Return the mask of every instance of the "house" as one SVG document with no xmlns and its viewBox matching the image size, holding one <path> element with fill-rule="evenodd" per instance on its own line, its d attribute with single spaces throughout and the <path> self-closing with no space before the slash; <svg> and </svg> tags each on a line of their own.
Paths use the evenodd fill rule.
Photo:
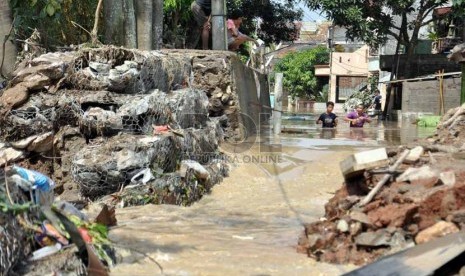
<svg viewBox="0 0 465 276">
<path fill-rule="evenodd" d="M 342 103 L 354 92 L 362 89 L 367 86 L 367 81 L 369 74 L 368 67 L 369 47 L 363 43 L 358 41 L 348 41 L 345 34 L 346 30 L 342 27 L 336 26 L 328 30 L 333 33 L 329 35 L 333 47 L 331 53 L 330 64 L 316 66 L 315 75 L 319 77 L 328 77 L 330 90 L 329 91 L 328 99 L 336 103 Z"/>
<path fill-rule="evenodd" d="M 296 40 L 291 42 L 283 42 L 278 49 L 269 52 L 265 54 L 265 60 L 270 60 L 269 66 L 272 68 L 277 62 L 288 54 L 294 52 L 302 51 L 314 48 L 320 45 L 326 45 L 328 40 L 327 37 L 328 33 L 328 29 L 331 24 L 330 22 L 296 22 L 297 31 Z"/>
<path fill-rule="evenodd" d="M 370 50 L 369 67 L 370 74 L 377 74 L 379 78 L 379 88 L 384 101 L 389 98 L 389 104 L 383 103 L 383 108 L 387 107 L 391 118 L 412 118 L 420 114 L 439 114 L 438 108 L 439 104 L 439 75 L 445 74 L 444 86 L 445 96 L 450 100 L 445 103 L 448 108 L 458 98 L 457 81 L 457 72 L 461 71 L 460 66 L 448 60 L 446 54 L 458 41 L 452 34 L 458 30 L 450 30 L 451 20 L 444 16 L 452 11 L 449 4 L 435 9 L 424 18 L 425 21 L 437 19 L 439 24 L 423 26 L 419 31 L 419 41 L 414 51 L 414 55 L 407 59 L 404 49 L 400 47 L 398 56 L 396 56 L 397 40 L 390 36 L 386 44 L 377 49 Z M 396 26 L 401 26 L 402 17 L 394 16 L 393 21 Z M 416 14 L 410 14 L 406 20 L 413 21 Z M 390 95 L 386 95 L 388 91 L 392 91 Z M 396 29 L 391 30 L 398 33 Z"/>
</svg>

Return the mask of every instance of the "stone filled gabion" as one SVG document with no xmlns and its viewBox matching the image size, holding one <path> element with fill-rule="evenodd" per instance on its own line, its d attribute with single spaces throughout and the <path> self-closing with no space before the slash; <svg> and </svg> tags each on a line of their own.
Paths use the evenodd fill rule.
<svg viewBox="0 0 465 276">
<path fill-rule="evenodd" d="M 96 198 L 116 192 L 124 185 L 128 184 L 135 175 L 146 168 L 154 169 L 160 169 L 164 172 L 172 172 L 176 170 L 177 165 L 177 161 L 180 157 L 181 149 L 179 139 L 174 136 L 162 136 L 158 137 L 144 136 L 135 136 L 127 134 L 110 138 L 104 145 L 89 145 L 76 154 L 72 163 L 72 169 L 73 179 L 79 184 L 82 195 L 91 198 Z"/>
<path fill-rule="evenodd" d="M 18 69 L 13 80 L 0 100 L 4 113 L 0 135 L 3 140 L 18 146 L 21 151 L 32 151 L 49 156 L 57 153 L 73 156 L 72 161 L 60 163 L 63 176 L 71 173 L 72 179 L 79 185 L 82 196 L 96 198 L 118 191 L 121 187 L 130 183 L 133 176 L 145 169 L 166 173 L 175 172 L 181 160 L 193 158 L 206 165 L 218 155 L 218 145 L 224 135 L 218 120 L 210 118 L 211 106 L 207 91 L 192 88 L 193 74 L 193 56 L 178 54 L 167 54 L 160 52 L 148 52 L 112 47 L 103 47 L 96 49 L 82 49 L 78 52 L 45 54 L 31 62 L 31 66 Z M 86 144 L 79 152 L 65 153 L 66 137 L 61 129 L 75 128 Z M 156 128 L 167 126 L 175 130 L 160 134 L 153 134 Z M 21 92 L 21 98 L 16 97 L 15 91 Z M 225 101 L 229 107 L 235 104 Z M 97 145 L 92 141 L 101 141 Z"/>
</svg>

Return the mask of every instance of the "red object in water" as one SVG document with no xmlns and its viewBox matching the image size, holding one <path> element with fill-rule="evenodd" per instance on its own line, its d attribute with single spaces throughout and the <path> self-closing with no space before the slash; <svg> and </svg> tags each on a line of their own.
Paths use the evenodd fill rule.
<svg viewBox="0 0 465 276">
<path fill-rule="evenodd" d="M 86 243 L 90 243 L 92 242 L 92 238 L 89 234 L 88 230 L 84 228 L 80 227 L 82 228 L 78 228 L 80 234 L 83 239 Z"/>
</svg>

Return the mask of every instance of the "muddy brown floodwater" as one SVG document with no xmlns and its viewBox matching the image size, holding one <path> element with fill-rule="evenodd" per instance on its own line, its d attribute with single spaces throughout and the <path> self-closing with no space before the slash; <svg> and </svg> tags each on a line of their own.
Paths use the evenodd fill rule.
<svg viewBox="0 0 465 276">
<path fill-rule="evenodd" d="M 324 213 L 324 205 L 343 181 L 339 168 L 339 162 L 352 153 L 363 149 L 409 142 L 418 136 L 426 136 L 434 130 L 420 130 L 411 125 L 401 126 L 392 123 L 374 124 L 355 134 L 346 126 L 340 126 L 336 133 L 328 134 L 310 123 L 300 122 L 297 126 L 308 129 L 308 133 L 294 134 L 284 134 L 272 143 L 283 145 L 278 164 L 275 158 L 267 158 L 268 154 L 260 153 L 257 145 L 237 157 L 230 174 L 221 184 L 214 187 L 212 192 L 190 207 L 154 205 L 121 209 L 117 210 L 118 226 L 111 231 L 110 238 L 124 254 L 123 262 L 112 270 L 112 275 L 332 275 L 338 275 L 356 268 L 353 266 L 340 266 L 316 262 L 305 255 L 296 252 L 297 239 L 304 223 L 318 220 Z M 261 156 L 261 162 L 250 163 L 251 156 Z M 285 122 L 284 126 L 294 125 L 294 122 Z"/>
</svg>

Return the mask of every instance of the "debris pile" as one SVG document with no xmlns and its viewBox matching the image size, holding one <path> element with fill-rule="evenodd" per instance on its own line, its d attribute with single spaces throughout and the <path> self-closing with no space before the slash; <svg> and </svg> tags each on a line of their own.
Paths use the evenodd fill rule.
<svg viewBox="0 0 465 276">
<path fill-rule="evenodd" d="M 402 147 L 393 149 L 380 149 L 355 154 L 340 164 L 346 180 L 343 186 L 325 206 L 325 216 L 317 222 L 305 225 L 305 229 L 299 239 L 298 251 L 318 260 L 333 263 L 352 263 L 358 265 L 367 264 L 383 256 L 392 254 L 413 246 L 465 229 L 465 159 L 464 137 L 465 133 L 465 106 L 450 111 L 442 120 L 435 135 L 421 142 L 421 146 Z"/>
<path fill-rule="evenodd" d="M 106 205 L 95 219 L 90 219 L 71 204 L 63 201 L 55 201 L 53 192 L 54 182 L 43 174 L 16 166 L 11 166 L 2 171 L 0 182 L 0 218 L 2 222 L 2 234 L 0 238 L 0 275 L 9 275 L 13 273 L 24 275 L 43 275 L 51 272 L 60 273 L 73 271 L 80 275 L 84 275 L 88 272 L 92 271 L 101 275 L 108 275 L 108 268 L 114 265 L 116 261 L 115 254 L 107 237 L 108 227 L 116 225 L 114 214 Z"/>
<path fill-rule="evenodd" d="M 239 104 L 233 77 L 231 56 L 217 53 L 209 55 L 184 52 L 146 52 L 108 46 L 103 48 L 83 49 L 73 52 L 48 53 L 21 64 L 6 87 L 0 93 L 0 168 L 23 168 L 40 172 L 43 178 L 54 184 L 50 189 L 61 202 L 49 200 L 46 208 L 29 194 L 17 177 L 0 175 L 0 181 L 7 180 L 12 191 L 6 192 L 4 183 L 0 183 L 0 219 L 2 226 L 0 236 L 0 274 L 7 274 L 14 267 L 23 267 L 21 261 L 32 257 L 22 274 L 41 275 L 59 271 L 73 271 L 84 275 L 92 262 L 91 250 L 107 268 L 114 260 L 103 229 L 93 220 L 86 219 L 75 206 L 82 208 L 91 201 L 120 207 L 148 204 L 171 204 L 188 205 L 198 200 L 228 174 L 228 166 L 219 149 L 219 143 L 225 139 L 239 139 L 243 132 Z M 47 266 L 49 258 L 53 258 L 54 267 Z M 58 206 L 62 206 L 72 213 L 67 213 Z"/>
<path fill-rule="evenodd" d="M 75 202 L 88 199 L 95 200 L 117 192 L 115 199 L 127 198 L 132 204 L 146 202 L 188 204 L 199 198 L 227 174 L 226 162 L 220 162 L 219 144 L 223 139 L 237 136 L 241 132 L 238 101 L 231 75 L 231 67 L 226 64 L 228 56 L 210 56 L 173 52 L 145 52 L 108 46 L 103 48 L 84 49 L 74 52 L 47 53 L 21 65 L 15 72 L 11 81 L 1 95 L 0 102 L 2 115 L 0 121 L 1 152 L 8 164 L 15 162 L 27 168 L 38 170 L 51 177 L 57 184 L 56 192 L 66 199 Z M 203 170 L 209 170 L 209 177 L 200 179 L 189 168 L 189 173 L 179 173 L 180 165 L 183 160 L 195 160 Z M 125 186 L 139 189 L 142 196 L 153 195 L 149 200 L 128 199 L 135 191 L 127 192 Z M 148 169 L 151 175 L 145 174 L 143 183 L 136 177 Z M 77 187 L 81 193 L 77 197 Z"/>
</svg>

